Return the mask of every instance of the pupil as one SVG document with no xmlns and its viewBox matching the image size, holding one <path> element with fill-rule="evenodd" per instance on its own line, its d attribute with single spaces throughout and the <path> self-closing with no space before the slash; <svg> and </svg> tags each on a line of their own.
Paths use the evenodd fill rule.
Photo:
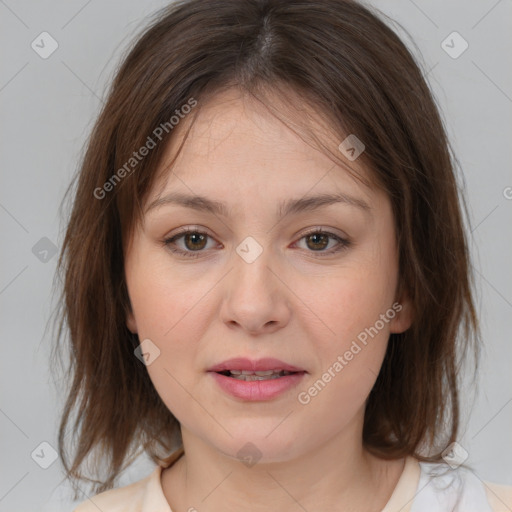
<svg viewBox="0 0 512 512">
<path fill-rule="evenodd" d="M 187 247 L 190 249 L 190 248 L 195 249 L 199 249 L 203 248 L 204 245 L 205 237 L 203 234 L 195 233 L 191 233 L 193 234 L 187 234 L 185 238 Z M 196 237 L 197 237 L 204 243 L 199 247 L 189 247 L 187 243 L 187 242 Z M 194 242 L 193 240 L 192 245 L 195 245 L 198 241 Z"/>
<path fill-rule="evenodd" d="M 308 239 L 311 240 L 311 239 L 315 239 L 318 237 L 322 237 L 324 241 L 324 242 L 320 248 L 322 249 L 326 247 L 328 244 L 327 238 L 325 234 L 317 233 L 319 234 L 315 234 L 309 235 Z M 312 243 L 316 243 L 318 242 L 314 242 Z"/>
</svg>

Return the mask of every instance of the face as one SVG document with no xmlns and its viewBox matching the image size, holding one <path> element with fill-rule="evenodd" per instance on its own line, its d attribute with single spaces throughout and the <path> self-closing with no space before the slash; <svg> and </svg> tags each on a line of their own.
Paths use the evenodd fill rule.
<svg viewBox="0 0 512 512">
<path fill-rule="evenodd" d="M 391 204 L 383 191 L 365 186 L 350 176 L 347 170 L 307 143 L 261 106 L 231 89 L 203 106 L 172 169 L 164 171 L 182 139 L 179 130 L 167 149 L 160 178 L 149 195 L 143 223 L 135 229 L 126 249 L 125 272 L 132 309 L 126 323 L 151 353 L 147 371 L 162 400 L 191 436 L 233 458 L 249 441 L 255 445 L 264 461 L 282 461 L 297 457 L 338 436 L 350 442 L 360 442 L 365 403 L 381 367 L 389 335 L 409 328 L 411 321 L 406 298 L 397 296 L 398 260 Z M 208 370 L 232 358 L 245 358 L 252 362 L 271 357 L 283 362 L 274 366 L 292 365 L 298 371 L 288 376 L 246 382 Z M 224 208 L 213 210 L 173 202 L 169 194 L 203 197 Z M 285 209 L 294 201 L 326 194 L 344 198 L 335 202 Z M 340 143 L 326 133 L 324 140 L 336 147 Z M 366 170 L 347 160 L 347 164 L 365 174 Z M 230 363 L 235 372 L 240 363 Z"/>
</svg>

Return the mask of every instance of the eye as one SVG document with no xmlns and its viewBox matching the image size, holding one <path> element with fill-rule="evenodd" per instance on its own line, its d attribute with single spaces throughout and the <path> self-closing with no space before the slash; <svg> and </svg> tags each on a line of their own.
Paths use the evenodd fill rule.
<svg viewBox="0 0 512 512">
<path fill-rule="evenodd" d="M 328 256 L 337 253 L 346 248 L 350 245 L 350 241 L 335 234 L 320 228 L 315 228 L 302 236 L 300 240 L 305 240 L 307 247 L 313 249 L 311 252 L 317 253 L 319 257 Z M 323 250 L 329 245 L 329 239 L 333 239 L 338 243 L 334 247 L 327 251 Z"/>
<path fill-rule="evenodd" d="M 199 257 L 206 244 L 206 241 L 209 236 L 208 234 L 195 228 L 185 228 L 178 234 L 163 241 L 164 245 L 168 247 L 171 252 L 191 258 Z M 185 249 L 191 249 L 189 250 L 184 250 L 175 247 L 176 243 L 178 239 L 182 239 L 185 245 Z"/>
<path fill-rule="evenodd" d="M 212 238 L 209 234 L 196 228 L 184 228 L 181 232 L 171 237 L 164 240 L 163 244 L 172 252 L 186 257 L 195 258 L 199 257 L 206 247 L 208 238 Z M 331 255 L 336 253 L 346 248 L 350 245 L 350 241 L 330 232 L 319 228 L 315 228 L 301 237 L 299 241 L 304 239 L 308 248 L 313 249 L 309 252 L 317 253 L 319 257 Z M 335 240 L 338 244 L 326 251 L 324 250 L 329 244 L 329 239 Z M 175 247 L 179 239 L 183 239 L 184 249 Z"/>
</svg>

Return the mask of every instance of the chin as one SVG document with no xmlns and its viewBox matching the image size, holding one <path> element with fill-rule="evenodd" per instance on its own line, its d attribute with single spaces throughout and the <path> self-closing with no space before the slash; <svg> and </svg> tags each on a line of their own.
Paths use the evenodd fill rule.
<svg viewBox="0 0 512 512">
<path fill-rule="evenodd" d="M 287 429 L 282 428 L 281 432 L 277 432 L 281 426 L 275 427 L 280 423 L 274 421 L 265 423 L 265 428 L 259 429 L 253 428 L 243 429 L 243 423 L 237 432 L 230 431 L 234 437 L 228 439 L 223 443 L 212 443 L 218 450 L 227 456 L 238 460 L 250 467 L 255 464 L 285 462 L 298 456 L 297 450 L 304 447 L 297 442 L 301 438 L 297 433 L 292 433 Z M 267 428 L 267 425 L 272 425 Z"/>
</svg>

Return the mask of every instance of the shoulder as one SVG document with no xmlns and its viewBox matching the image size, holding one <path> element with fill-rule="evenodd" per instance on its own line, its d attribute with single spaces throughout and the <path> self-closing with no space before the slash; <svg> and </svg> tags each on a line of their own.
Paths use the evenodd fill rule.
<svg viewBox="0 0 512 512">
<path fill-rule="evenodd" d="M 103 512 L 144 512 L 148 511 L 171 512 L 162 490 L 160 480 L 162 468 L 158 465 L 152 473 L 143 479 L 126 486 L 109 490 L 96 495 L 79 504 L 72 512 L 98 512 L 99 509 Z"/>
<path fill-rule="evenodd" d="M 446 464 L 420 463 L 421 471 L 417 497 L 414 503 L 416 507 L 413 511 L 434 510 L 449 510 L 469 512 L 510 512 L 512 508 L 512 487 L 482 481 L 472 469 L 462 466 L 453 468 Z"/>
<path fill-rule="evenodd" d="M 500 485 L 488 482 L 485 482 L 486 492 L 489 503 L 491 505 L 493 512 L 510 512 L 512 509 L 512 486 Z"/>
</svg>

